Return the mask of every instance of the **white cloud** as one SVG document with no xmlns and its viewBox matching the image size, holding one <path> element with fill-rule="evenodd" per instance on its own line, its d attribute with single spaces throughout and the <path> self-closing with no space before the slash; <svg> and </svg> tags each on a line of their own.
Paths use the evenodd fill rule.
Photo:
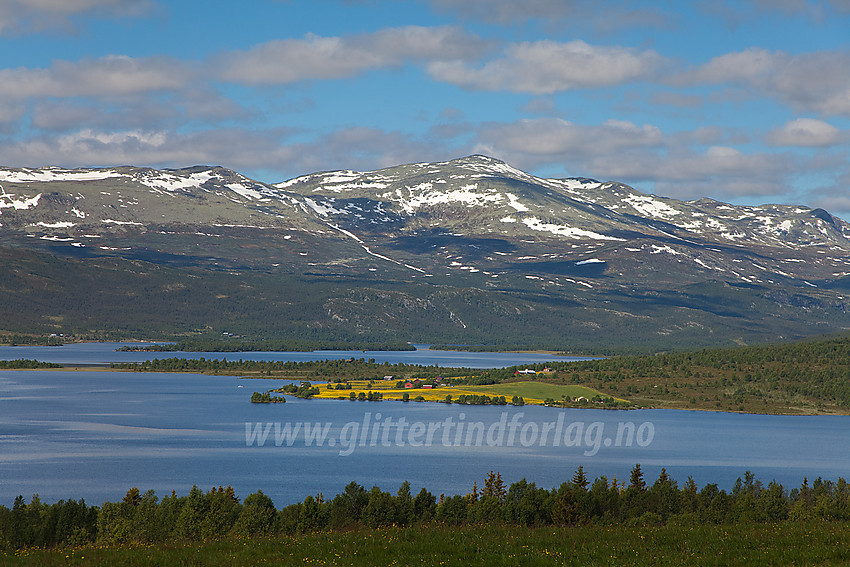
<svg viewBox="0 0 850 567">
<path fill-rule="evenodd" d="M 592 2 L 586 0 L 582 1 L 570 0 L 526 0 L 518 3 L 514 0 L 430 0 L 436 8 L 455 11 L 466 17 L 501 23 L 508 23 L 533 19 L 553 18 L 562 19 L 574 16 L 586 10 Z"/>
<path fill-rule="evenodd" d="M 702 151 L 698 151 L 691 148 L 674 148 L 672 142 L 666 152 L 634 154 L 618 159 L 602 155 L 595 161 L 594 167 L 606 167 L 614 179 L 629 179 L 638 182 L 645 181 L 653 183 L 657 193 L 683 199 L 695 199 L 708 196 L 723 199 L 757 196 L 761 197 L 788 194 L 791 188 L 793 176 L 800 166 L 800 160 L 789 154 L 779 154 L 759 152 L 747 153 L 728 146 L 712 146 Z"/>
<path fill-rule="evenodd" d="M 839 12 L 850 13 L 850 0 L 829 0 L 830 5 Z"/>
<path fill-rule="evenodd" d="M 779 54 L 760 48 L 751 48 L 741 52 L 728 53 L 714 58 L 699 68 L 694 74 L 694 79 L 698 82 L 716 83 L 742 81 L 748 82 L 774 74 L 781 64 L 780 60 L 785 58 L 784 54 Z"/>
<path fill-rule="evenodd" d="M 0 154 L 7 163 L 19 166 L 35 167 L 47 165 L 70 167 L 132 165 L 156 167 L 184 167 L 194 164 L 222 165 L 244 173 L 260 170 L 273 177 L 262 181 L 277 182 L 313 171 L 350 168 L 366 170 L 423 160 L 441 161 L 458 156 L 425 140 L 413 139 L 406 133 L 357 127 L 340 130 L 305 142 L 295 143 L 288 140 L 289 130 L 210 129 L 184 134 L 168 129 L 137 129 L 127 130 L 83 129 L 57 135 L 45 135 L 21 141 L 0 139 Z"/>
<path fill-rule="evenodd" d="M 777 195 L 789 191 L 792 176 L 799 170 L 800 161 L 787 153 L 745 153 L 731 146 L 714 144 L 703 150 L 694 149 L 694 145 L 724 139 L 724 134 L 716 129 L 701 129 L 691 132 L 664 133 L 655 125 L 638 125 L 630 122 L 610 120 L 600 125 L 579 125 L 558 119 L 541 118 L 510 123 L 484 125 L 478 132 L 479 145 L 472 151 L 495 156 L 525 170 L 562 168 L 568 176 L 583 176 L 628 183 L 646 189 L 647 184 L 655 187 L 657 193 L 687 199 L 711 196 L 718 198 Z"/>
<path fill-rule="evenodd" d="M 141 95 L 106 101 L 88 98 L 59 100 L 47 99 L 33 105 L 30 115 L 30 124 L 43 132 L 69 132 L 84 128 L 103 130 L 125 130 L 167 128 L 178 128 L 186 123 L 195 122 L 203 123 L 210 127 L 215 124 L 233 119 L 249 120 L 254 116 L 230 100 L 205 92 L 182 92 L 163 95 Z"/>
<path fill-rule="evenodd" d="M 828 115 L 839 115 L 850 116 L 850 74 L 846 72 L 850 65 L 850 50 L 822 51 L 793 55 L 779 51 L 770 51 L 760 48 L 751 48 L 744 51 L 720 55 L 694 70 L 680 74 L 673 82 L 682 85 L 705 84 L 734 84 L 750 90 L 753 97 L 765 97 L 776 98 L 785 103 L 804 111 L 813 111 Z"/>
<path fill-rule="evenodd" d="M 499 156 L 507 156 L 506 161 L 521 168 L 534 168 L 558 160 L 566 160 L 576 164 L 595 155 L 605 154 L 614 156 L 635 148 L 657 147 L 665 141 L 658 127 L 647 125 L 639 126 L 630 122 L 610 120 L 599 126 L 578 125 L 558 118 L 522 119 L 514 123 L 485 125 L 479 131 L 479 145 L 476 151 L 493 151 Z"/>
<path fill-rule="evenodd" d="M 232 129 L 208 130 L 185 134 L 178 133 L 171 130 L 153 130 L 139 129 L 122 131 L 84 129 L 62 135 L 42 136 L 21 141 L 0 141 L 0 154 L 11 163 L 22 166 L 58 165 L 67 167 L 88 166 L 136 165 L 158 167 L 184 167 L 191 164 L 219 164 L 235 168 L 253 168 L 268 165 L 281 157 L 281 132 L 260 132 Z"/>
<path fill-rule="evenodd" d="M 455 60 L 478 56 L 488 43 L 468 34 L 459 28 L 447 26 L 433 27 L 408 26 L 381 30 L 370 34 L 345 37 L 322 37 L 310 34 L 303 39 L 289 39 L 266 42 L 247 51 L 235 51 L 222 55 L 219 61 L 219 76 L 223 80 L 253 85 L 283 84 L 306 80 L 351 77 L 368 70 L 397 66 L 409 60 Z"/>
<path fill-rule="evenodd" d="M 623 0 L 606 1 L 601 0 L 429 0 L 439 10 L 454 12 L 465 18 L 507 25 L 525 22 L 529 20 L 539 20 L 549 24 L 556 23 L 559 29 L 569 26 L 585 29 L 590 28 L 603 33 L 619 29 L 641 27 L 661 27 L 667 25 L 668 17 L 662 10 L 651 7 L 647 7 L 646 3 Z"/>
<path fill-rule="evenodd" d="M 726 21 L 727 25 L 736 28 L 752 22 L 762 20 L 766 17 L 780 16 L 789 19 L 793 18 L 799 21 L 801 17 L 821 25 L 831 17 L 850 12 L 850 0 L 821 0 L 817 1 L 805 0 L 714 0 L 699 3 L 699 9 L 710 15 L 719 17 Z"/>
<path fill-rule="evenodd" d="M 500 90 L 538 94 L 551 94 L 559 91 L 614 86 L 646 79 L 654 76 L 663 58 L 652 50 L 641 51 L 620 47 L 594 46 L 578 40 L 566 43 L 544 40 L 509 45 L 505 50 L 504 57 L 485 63 L 478 68 L 462 61 L 444 61 L 431 63 L 427 68 L 433 78 L 475 90 L 496 91 Z"/>
<path fill-rule="evenodd" d="M 49 68 L 39 69 L 22 68 L 10 69 L 0 69 L 0 97 L 8 99 L 24 99 L 32 97 L 65 97 L 88 96 L 96 97 L 117 96 L 155 91 L 180 89 L 191 83 L 194 75 L 187 64 L 165 57 L 135 58 L 118 55 L 111 55 L 96 59 L 85 59 L 77 62 L 57 61 Z"/>
<path fill-rule="evenodd" d="M 777 146 L 823 147 L 842 143 L 847 140 L 847 136 L 839 129 L 824 121 L 808 118 L 800 118 L 787 123 L 781 127 L 772 131 L 766 136 L 766 140 L 769 144 Z"/>
<path fill-rule="evenodd" d="M 17 123 L 26 113 L 26 108 L 21 102 L 8 102 L 0 101 L 0 125 Z"/>
<path fill-rule="evenodd" d="M 94 16 L 109 17 L 135 17 L 149 13 L 154 4 L 149 0 L 0 0 L 0 35 L 11 33 L 39 32 L 50 29 L 61 28 L 73 30 L 73 18 Z"/>
</svg>

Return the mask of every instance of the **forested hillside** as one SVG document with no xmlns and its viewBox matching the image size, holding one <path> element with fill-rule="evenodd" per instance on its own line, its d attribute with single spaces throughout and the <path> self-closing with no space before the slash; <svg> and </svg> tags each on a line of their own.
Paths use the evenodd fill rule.
<svg viewBox="0 0 850 567">
<path fill-rule="evenodd" d="M 637 356 L 620 356 L 573 362 L 552 362 L 486 370 L 383 364 L 365 360 L 300 362 L 269 362 L 244 360 L 164 358 L 139 363 L 117 364 L 114 368 L 147 371 L 186 371 L 239 374 L 312 381 L 378 380 L 387 375 L 417 378 L 453 377 L 454 384 L 483 385 L 529 380 L 558 384 L 584 385 L 614 397 L 626 399 L 638 406 L 768 413 L 850 413 L 850 336 L 842 336 L 790 343 Z M 518 375 L 519 370 L 536 372 Z"/>
</svg>

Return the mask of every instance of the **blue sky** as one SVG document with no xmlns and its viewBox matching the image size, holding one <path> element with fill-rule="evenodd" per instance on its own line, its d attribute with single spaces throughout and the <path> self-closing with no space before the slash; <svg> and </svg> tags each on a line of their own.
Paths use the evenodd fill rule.
<svg viewBox="0 0 850 567">
<path fill-rule="evenodd" d="M 271 184 L 311 172 L 336 169 L 370 170 L 409 162 L 445 160 L 480 152 L 537 175 L 620 181 L 647 192 L 684 199 L 707 197 L 740 204 L 785 203 L 821 207 L 850 220 L 850 0 L 730 0 L 633 2 L 597 0 L 312 0 L 182 1 L 148 0 L 0 0 L 0 165 L 97 167 L 127 164 L 167 168 L 216 163 Z"/>
</svg>

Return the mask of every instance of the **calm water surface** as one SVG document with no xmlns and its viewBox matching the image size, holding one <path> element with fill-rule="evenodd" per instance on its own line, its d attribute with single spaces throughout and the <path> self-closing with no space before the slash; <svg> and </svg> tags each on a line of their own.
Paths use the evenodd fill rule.
<svg viewBox="0 0 850 567">
<path fill-rule="evenodd" d="M 478 407 L 436 404 L 289 399 L 286 404 L 256 405 L 248 402 L 251 392 L 279 386 L 282 381 L 203 376 L 191 374 L 125 373 L 106 371 L 0 371 L 0 504 L 10 506 L 15 496 L 38 494 L 46 501 L 84 497 L 89 504 L 121 499 L 129 487 L 186 493 L 194 483 L 203 488 L 231 484 L 242 497 L 261 488 L 279 507 L 320 492 L 328 496 L 339 493 L 350 480 L 394 492 L 407 479 L 416 493 L 423 485 L 436 494 L 466 493 L 491 470 L 499 471 L 508 483 L 524 478 L 548 489 L 569 479 L 577 466 L 582 464 L 592 478 L 601 475 L 625 480 L 634 464 L 640 462 L 650 483 L 664 466 L 681 484 L 691 474 L 700 486 L 712 481 L 727 489 L 749 469 L 765 482 L 776 478 L 788 488 L 799 486 L 803 479 L 850 477 L 850 417 L 765 416 L 662 410 L 621 411 L 570 410 L 536 407 Z M 327 431 L 321 447 L 314 437 L 309 446 L 304 438 L 305 426 L 314 431 Z M 434 429 L 430 445 L 424 441 L 427 431 L 412 435 L 413 423 Z M 626 447 L 628 423 L 643 434 Z M 283 428 L 301 427 L 290 446 Z M 270 433 L 261 447 L 257 435 L 268 425 Z M 89 361 L 104 354 L 96 348 L 83 355 Z M 552 441 L 559 419 L 561 424 L 558 446 Z M 618 427 L 624 430 L 622 442 L 617 442 Z M 458 437 L 458 423 L 466 427 Z M 0 348 L 0 358 L 11 358 Z M 513 439 L 507 438 L 513 422 Z M 408 429 L 397 427 L 403 419 Z"/>
<path fill-rule="evenodd" d="M 417 345 L 417 351 L 358 351 L 268 352 L 243 352 L 233 353 L 211 352 L 116 352 L 117 348 L 127 345 L 136 347 L 139 343 L 79 343 L 55 347 L 42 347 L 24 346 L 18 347 L 0 346 L 0 360 L 9 360 L 25 358 L 48 362 L 72 364 L 106 364 L 114 362 L 140 362 L 156 358 L 208 358 L 235 360 L 293 361 L 298 362 L 320 360 L 339 360 L 351 358 L 373 358 L 378 362 L 430 365 L 445 367 L 492 368 L 556 361 L 574 361 L 587 359 L 583 357 L 568 357 L 534 353 L 483 353 L 431 350 L 425 345 Z"/>
</svg>

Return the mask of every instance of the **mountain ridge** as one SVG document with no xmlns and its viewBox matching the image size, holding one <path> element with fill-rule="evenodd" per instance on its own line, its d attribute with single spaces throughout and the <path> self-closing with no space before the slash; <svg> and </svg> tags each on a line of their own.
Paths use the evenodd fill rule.
<svg viewBox="0 0 850 567">
<path fill-rule="evenodd" d="M 407 164 L 366 172 L 346 170 L 313 173 L 274 184 L 263 183 L 216 165 L 164 170 L 126 166 L 110 168 L 0 168 L 0 247 L 46 253 L 58 261 L 95 262 L 118 260 L 164 266 L 179 270 L 240 274 L 250 289 L 252 279 L 292 277 L 290 293 L 321 281 L 328 293 L 307 319 L 275 333 L 352 334 L 361 338 L 386 334 L 417 342 L 543 342 L 556 340 L 606 343 L 606 334 L 626 334 L 617 342 L 706 345 L 771 340 L 812 335 L 850 327 L 845 293 L 850 289 L 850 224 L 821 209 L 788 205 L 737 206 L 709 199 L 685 201 L 644 193 L 623 184 L 584 178 L 547 179 L 536 177 L 493 158 L 477 155 L 444 162 Z M 181 332 L 226 332 L 194 315 L 191 324 L 179 325 Z M 58 291 L 39 316 L 44 320 L 69 300 Z M 245 336 L 263 336 L 262 322 L 241 324 Z M 9 300 L 26 294 L 10 282 L 0 290 Z M 0 329 L 28 331 L 8 319 L 0 319 Z M 552 330 L 521 331 L 545 320 Z"/>
</svg>

